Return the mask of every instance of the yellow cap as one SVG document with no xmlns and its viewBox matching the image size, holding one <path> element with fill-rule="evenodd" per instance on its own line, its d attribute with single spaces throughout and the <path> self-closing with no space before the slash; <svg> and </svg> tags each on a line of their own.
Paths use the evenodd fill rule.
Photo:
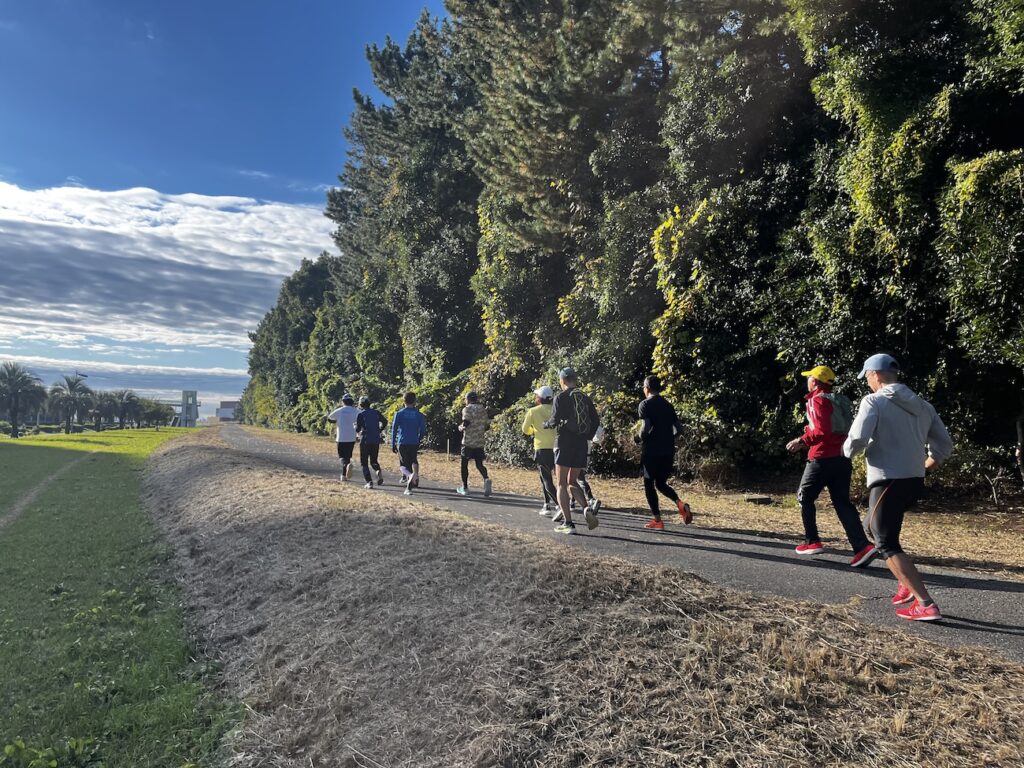
<svg viewBox="0 0 1024 768">
<path fill-rule="evenodd" d="M 802 372 L 801 375 L 807 377 L 812 377 L 822 382 L 830 385 L 834 383 L 836 376 L 832 369 L 824 365 L 818 365 L 810 370 Z"/>
</svg>

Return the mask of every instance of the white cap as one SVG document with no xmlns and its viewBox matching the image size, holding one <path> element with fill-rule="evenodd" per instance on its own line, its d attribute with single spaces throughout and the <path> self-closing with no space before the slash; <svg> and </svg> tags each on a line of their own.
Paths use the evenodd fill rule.
<svg viewBox="0 0 1024 768">
<path fill-rule="evenodd" d="M 554 394 L 551 386 L 544 386 L 540 387 L 534 391 L 534 394 L 542 399 L 553 398 Z"/>
</svg>

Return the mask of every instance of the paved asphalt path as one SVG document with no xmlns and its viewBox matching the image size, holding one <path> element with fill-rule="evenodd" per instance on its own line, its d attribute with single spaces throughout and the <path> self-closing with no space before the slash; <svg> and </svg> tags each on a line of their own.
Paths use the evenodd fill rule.
<svg viewBox="0 0 1024 768">
<path fill-rule="evenodd" d="M 950 645 L 986 645 L 1015 660 L 1024 663 L 1024 582 L 994 578 L 956 570 L 923 568 L 925 578 L 945 614 L 942 623 L 909 622 L 896 618 L 889 602 L 896 583 L 880 560 L 860 571 L 847 566 L 848 556 L 837 552 L 809 559 L 794 555 L 791 541 L 700 527 L 700 510 L 695 508 L 695 523 L 687 528 L 672 526 L 662 533 L 642 529 L 644 518 L 602 508 L 599 528 L 589 532 L 581 515 L 577 515 L 578 536 L 553 534 L 553 522 L 537 514 L 538 500 L 497 492 L 485 500 L 479 492 L 468 498 L 430 482 L 430 460 L 426 460 L 420 487 L 413 492 L 415 500 L 593 552 L 655 565 L 674 567 L 720 585 L 751 592 L 841 605 L 857 595 L 865 598 L 859 610 L 863 620 Z M 251 434 L 236 426 L 225 426 L 221 434 L 235 449 L 311 475 L 338 477 L 340 464 L 335 458 Z M 385 485 L 365 493 L 402 494 L 397 472 L 385 472 Z M 397 466 L 382 446 L 382 467 Z M 359 488 L 363 480 L 357 463 L 351 482 Z"/>
</svg>

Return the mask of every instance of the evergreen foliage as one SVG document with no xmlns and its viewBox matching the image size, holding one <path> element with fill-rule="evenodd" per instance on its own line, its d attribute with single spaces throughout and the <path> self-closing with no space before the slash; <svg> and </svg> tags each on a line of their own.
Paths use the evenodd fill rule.
<svg viewBox="0 0 1024 768">
<path fill-rule="evenodd" d="M 1011 467 L 1014 442 L 1024 445 L 1024 11 L 1019 0 L 922 0 L 838 3 L 827 0 L 449 0 L 443 22 L 423 15 L 403 47 L 391 39 L 366 51 L 383 104 L 357 92 L 347 135 L 351 153 L 326 204 L 340 255 L 303 263 L 252 337 L 251 382 L 242 403 L 249 422 L 323 432 L 325 414 L 346 389 L 386 402 L 408 387 L 421 389 L 437 424 L 430 438 L 440 446 L 452 435 L 457 403 L 468 388 L 477 389 L 503 426 L 514 425 L 532 385 L 553 382 L 561 365 L 575 366 L 615 427 L 597 457 L 608 466 L 629 461 L 628 428 L 644 374 L 661 373 L 687 427 L 684 465 L 778 466 L 801 419 L 801 370 L 823 361 L 840 371 L 840 388 L 857 397 L 859 363 L 872 352 L 889 351 L 902 362 L 908 383 L 934 402 L 962 445 L 982 449 L 991 460 L 979 472 Z M 502 456 L 522 456 L 513 442 L 491 436 Z"/>
</svg>

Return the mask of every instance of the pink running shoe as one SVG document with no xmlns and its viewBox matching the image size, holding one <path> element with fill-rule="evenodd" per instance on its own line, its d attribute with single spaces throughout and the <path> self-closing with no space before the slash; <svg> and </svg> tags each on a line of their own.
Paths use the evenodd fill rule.
<svg viewBox="0 0 1024 768">
<path fill-rule="evenodd" d="M 850 565 L 855 568 L 867 566 L 877 555 L 878 553 L 876 549 L 873 545 L 869 544 L 856 553 L 851 560 Z"/>
<path fill-rule="evenodd" d="M 799 545 L 795 548 L 795 552 L 800 555 L 817 555 L 823 553 L 824 549 L 823 544 L 819 541 Z"/>
<path fill-rule="evenodd" d="M 933 602 L 928 606 L 923 606 L 919 601 L 915 600 L 912 604 L 906 607 L 897 609 L 895 614 L 904 619 L 915 621 L 933 621 L 940 620 L 942 617 L 937 604 Z"/>
<path fill-rule="evenodd" d="M 892 605 L 897 606 L 906 604 L 914 600 L 914 597 L 912 593 L 906 586 L 899 584 L 897 591 L 891 600 Z"/>
</svg>

